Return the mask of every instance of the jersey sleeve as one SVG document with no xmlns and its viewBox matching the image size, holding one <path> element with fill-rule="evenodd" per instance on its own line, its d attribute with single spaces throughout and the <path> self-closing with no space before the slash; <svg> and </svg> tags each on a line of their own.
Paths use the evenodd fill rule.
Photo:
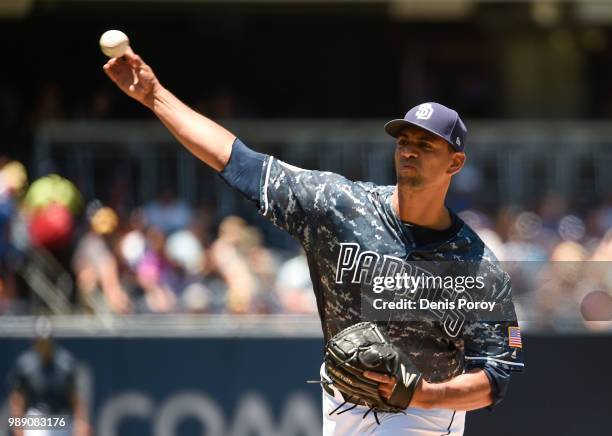
<svg viewBox="0 0 612 436">
<path fill-rule="evenodd" d="M 524 368 L 522 356 L 523 347 L 520 329 L 516 316 L 512 299 L 511 285 L 510 278 L 507 273 L 503 273 L 503 278 L 498 289 L 493 289 L 489 295 L 489 301 L 494 301 L 499 307 L 500 321 L 473 321 L 466 324 L 464 331 L 465 360 L 468 367 L 483 367 L 488 364 L 494 367 L 498 367 L 510 372 L 521 372 Z"/>
<path fill-rule="evenodd" d="M 260 205 L 260 184 L 263 165 L 267 156 L 261 153 L 255 152 L 244 144 L 240 139 L 236 138 L 233 144 L 229 160 L 226 166 L 219 174 L 222 179 L 229 185 L 241 193 L 244 197 L 253 202 L 258 206 Z"/>
<path fill-rule="evenodd" d="M 343 194 L 351 191 L 353 182 L 335 173 L 318 171 L 305 170 L 285 163 L 269 155 L 263 165 L 260 195 L 260 213 L 278 227 L 285 230 L 303 242 L 307 239 L 310 231 L 318 224 L 322 224 L 328 214 L 333 213 L 342 214 L 342 205 L 336 200 Z"/>
<path fill-rule="evenodd" d="M 476 368 L 483 369 L 491 384 L 493 403 L 487 408 L 491 410 L 504 399 L 508 390 L 511 374 L 515 372 L 522 372 L 524 368 L 522 356 L 522 339 L 511 296 L 511 283 L 508 274 L 504 273 L 502 281 L 499 287 L 493 286 L 488 298 L 500 306 L 500 321 L 475 321 L 468 323 L 464 330 L 465 360 L 465 366 L 468 371 Z"/>
</svg>

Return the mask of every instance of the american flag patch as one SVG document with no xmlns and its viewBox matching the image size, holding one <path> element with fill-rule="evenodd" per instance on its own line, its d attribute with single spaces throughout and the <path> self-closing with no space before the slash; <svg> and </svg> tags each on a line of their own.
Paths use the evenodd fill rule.
<svg viewBox="0 0 612 436">
<path fill-rule="evenodd" d="M 521 336 L 520 327 L 509 327 L 509 346 L 511 347 L 522 348 L 522 341 Z"/>
</svg>

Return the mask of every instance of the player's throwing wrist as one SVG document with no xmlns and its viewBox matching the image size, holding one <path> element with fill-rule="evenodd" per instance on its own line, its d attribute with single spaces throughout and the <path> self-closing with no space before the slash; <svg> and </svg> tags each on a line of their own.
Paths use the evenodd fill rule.
<svg viewBox="0 0 612 436">
<path fill-rule="evenodd" d="M 148 108 L 154 112 L 156 112 L 156 108 L 158 108 L 166 103 L 167 99 L 167 94 L 170 92 L 162 86 L 159 82 L 156 82 L 151 92 L 150 98 L 143 102 Z"/>
</svg>

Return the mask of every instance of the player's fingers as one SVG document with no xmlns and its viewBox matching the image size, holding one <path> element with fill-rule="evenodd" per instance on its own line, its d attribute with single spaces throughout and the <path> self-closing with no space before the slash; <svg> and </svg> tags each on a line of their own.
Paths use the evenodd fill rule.
<svg viewBox="0 0 612 436">
<path fill-rule="evenodd" d="M 109 71 L 113 65 L 113 59 L 111 59 L 107 61 L 103 66 L 104 71 L 110 72 Z"/>
<path fill-rule="evenodd" d="M 115 68 L 115 64 L 113 63 L 114 59 L 112 59 L 110 60 L 104 64 L 103 69 L 107 74 L 112 75 L 110 74 L 116 73 Z"/>
<path fill-rule="evenodd" d="M 134 79 L 136 80 L 129 86 L 129 90 L 130 92 L 139 94 L 146 93 L 146 89 L 144 86 L 142 81 L 138 79 Z"/>
<path fill-rule="evenodd" d="M 385 374 L 375 372 L 371 371 L 364 371 L 363 375 L 368 378 L 372 380 L 377 381 L 381 383 L 389 383 L 393 381 L 393 378 Z"/>
<path fill-rule="evenodd" d="M 112 65 L 109 65 L 109 63 L 107 63 L 103 66 L 103 70 L 108 77 L 114 82 L 117 83 L 118 77 L 118 72 L 114 69 Z"/>
<path fill-rule="evenodd" d="M 144 64 L 138 69 L 138 73 L 139 75 L 148 76 L 153 76 L 153 72 L 151 68 L 148 65 Z"/>
<path fill-rule="evenodd" d="M 132 93 L 136 94 L 140 94 L 145 93 L 146 90 L 139 84 L 133 84 L 129 86 L 129 91 Z"/>
<path fill-rule="evenodd" d="M 380 395 L 384 398 L 388 400 L 391 398 L 391 393 L 389 392 L 380 392 Z"/>
<path fill-rule="evenodd" d="M 103 69 L 111 78 L 119 76 L 121 68 L 121 67 L 122 66 L 117 63 L 117 59 L 113 58 L 108 61 L 107 62 L 103 67 Z"/>
<path fill-rule="evenodd" d="M 122 77 L 121 73 L 114 69 L 109 67 L 105 66 L 104 71 L 106 74 L 119 88 L 124 89 L 125 84 L 125 80 Z"/>
<path fill-rule="evenodd" d="M 383 384 L 385 385 L 380 385 L 379 390 L 383 395 L 383 396 L 388 397 L 390 396 L 393 390 L 393 388 L 391 385 Z"/>
<path fill-rule="evenodd" d="M 138 69 L 144 65 L 144 63 L 140 57 L 136 54 L 133 51 L 130 47 L 128 47 L 123 57 L 125 58 L 132 68 Z"/>
</svg>

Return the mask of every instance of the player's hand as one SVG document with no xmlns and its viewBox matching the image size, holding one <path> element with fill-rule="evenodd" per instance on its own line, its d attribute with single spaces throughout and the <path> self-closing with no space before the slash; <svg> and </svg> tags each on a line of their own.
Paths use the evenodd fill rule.
<svg viewBox="0 0 612 436">
<path fill-rule="evenodd" d="M 431 384 L 422 379 L 421 379 L 415 391 L 410 403 L 410 407 L 431 408 L 435 389 L 433 389 Z M 374 381 L 379 382 L 379 392 L 381 396 L 387 400 L 389 400 L 397 382 L 396 378 L 381 373 L 370 371 L 365 371 L 364 376 Z"/>
<path fill-rule="evenodd" d="M 363 375 L 368 378 L 379 383 L 379 392 L 381 396 L 387 400 L 389 400 L 397 382 L 396 378 L 388 375 L 376 372 L 370 371 L 364 371 Z"/>
<path fill-rule="evenodd" d="M 155 89 L 161 87 L 151 67 L 144 63 L 141 58 L 128 47 L 126 53 L 121 58 L 111 58 L 103 67 L 104 71 L 110 78 L 124 93 L 150 108 L 152 107 Z"/>
</svg>

